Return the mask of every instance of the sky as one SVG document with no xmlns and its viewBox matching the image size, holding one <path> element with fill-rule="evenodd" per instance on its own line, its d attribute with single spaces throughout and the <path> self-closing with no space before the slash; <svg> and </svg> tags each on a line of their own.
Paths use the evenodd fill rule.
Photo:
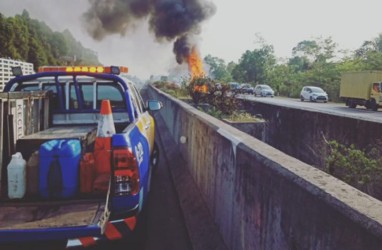
<svg viewBox="0 0 382 250">
<path fill-rule="evenodd" d="M 201 31 L 198 37 L 198 44 L 201 56 L 211 55 L 222 59 L 227 63 L 231 61 L 237 62 L 245 51 L 259 48 L 257 41 L 256 34 L 264 38 L 267 43 L 273 45 L 276 57 L 281 59 L 291 57 L 292 49 L 301 41 L 314 39 L 318 37 L 331 37 L 338 45 L 338 49 L 351 51 L 360 47 L 365 40 L 372 40 L 382 33 L 382 24 L 380 12 L 381 3 L 376 0 L 322 0 L 318 1 L 306 0 L 212 0 L 216 8 L 215 14 L 201 23 Z M 172 51 L 173 43 L 169 42 L 158 43 L 149 31 L 147 22 L 137 23 L 136 28 L 128 31 L 125 36 L 117 35 L 106 36 L 102 41 L 96 41 L 86 32 L 81 20 L 82 15 L 89 9 L 88 1 L 68 0 L 0 0 L 0 12 L 6 16 L 13 16 L 21 13 L 25 8 L 32 18 L 46 22 L 53 30 L 58 31 L 69 29 L 74 36 L 84 46 L 97 52 L 100 61 L 105 65 L 124 65 L 129 67 L 130 73 L 143 79 L 147 79 L 152 75 L 167 75 L 175 69 L 183 70 L 187 68 L 185 65 L 179 66 Z"/>
</svg>

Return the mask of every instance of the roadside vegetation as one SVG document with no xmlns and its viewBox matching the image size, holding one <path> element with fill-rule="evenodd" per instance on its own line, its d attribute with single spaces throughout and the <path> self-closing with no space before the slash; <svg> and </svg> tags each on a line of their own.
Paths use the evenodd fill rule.
<svg viewBox="0 0 382 250">
<path fill-rule="evenodd" d="M 165 92 L 179 99 L 189 99 L 190 97 L 187 89 L 185 85 L 179 86 L 178 84 L 170 82 L 164 81 L 157 81 L 152 84 L 157 88 L 160 89 Z"/>
<path fill-rule="evenodd" d="M 326 158 L 326 171 L 330 174 L 340 179 L 362 191 L 378 199 L 382 200 L 382 141 L 377 142 L 375 145 L 371 145 L 364 149 L 355 148 L 357 147 L 352 144 L 348 146 L 341 144 L 336 141 L 326 142 L 329 149 Z"/>
<path fill-rule="evenodd" d="M 237 98 L 235 98 L 237 93 L 232 91 L 227 83 L 218 83 L 213 79 L 206 77 L 195 77 L 191 80 L 184 79 L 181 86 L 170 82 L 160 81 L 153 83 L 154 86 L 175 97 L 188 103 L 192 104 L 197 108 L 214 117 L 220 119 L 227 119 L 232 121 L 249 122 L 254 122 L 262 120 L 244 111 L 240 110 L 240 104 Z M 206 92 L 195 91 L 196 88 L 203 88 L 204 87 Z"/>
</svg>

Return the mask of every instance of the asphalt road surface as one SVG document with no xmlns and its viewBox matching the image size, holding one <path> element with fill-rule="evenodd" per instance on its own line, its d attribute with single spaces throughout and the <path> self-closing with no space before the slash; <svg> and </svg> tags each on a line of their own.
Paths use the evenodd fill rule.
<svg viewBox="0 0 382 250">
<path fill-rule="evenodd" d="M 364 107 L 358 106 L 354 109 L 348 107 L 343 103 L 334 103 L 330 102 L 326 103 L 320 102 L 315 102 L 305 101 L 303 102 L 298 99 L 282 97 L 276 97 L 272 98 L 268 97 L 256 97 L 252 95 L 240 95 L 239 98 L 256 101 L 257 102 L 267 103 L 275 105 L 314 111 L 327 113 L 330 114 L 349 117 L 364 120 L 372 121 L 382 123 L 382 109 L 376 111 L 368 110 Z"/>
</svg>

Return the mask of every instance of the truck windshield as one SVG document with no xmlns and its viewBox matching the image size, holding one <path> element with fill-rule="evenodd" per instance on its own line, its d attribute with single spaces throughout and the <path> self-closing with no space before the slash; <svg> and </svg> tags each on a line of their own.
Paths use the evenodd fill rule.
<svg viewBox="0 0 382 250">
<path fill-rule="evenodd" d="M 103 82 L 98 84 L 90 83 L 78 83 L 79 88 L 78 95 L 80 96 L 77 96 L 75 85 L 72 82 L 70 85 L 70 109 L 80 109 L 79 103 L 79 99 L 82 99 L 83 101 L 82 109 L 100 109 L 101 103 L 104 98 L 110 100 L 111 105 L 113 109 L 124 109 L 125 105 L 122 88 L 119 85 L 112 82 Z"/>
<path fill-rule="evenodd" d="M 373 83 L 373 89 L 374 91 L 379 93 L 380 91 L 381 93 L 381 83 Z"/>
<path fill-rule="evenodd" d="M 318 87 L 311 87 L 312 92 L 317 93 L 324 93 L 324 90 Z"/>
</svg>

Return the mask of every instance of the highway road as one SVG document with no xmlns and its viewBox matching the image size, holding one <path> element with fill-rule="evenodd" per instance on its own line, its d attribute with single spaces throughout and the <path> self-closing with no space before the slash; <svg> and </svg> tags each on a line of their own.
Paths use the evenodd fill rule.
<svg viewBox="0 0 382 250">
<path fill-rule="evenodd" d="M 268 97 L 256 97 L 252 95 L 241 95 L 237 97 L 241 99 L 252 100 L 258 102 L 267 103 L 280 106 L 295 108 L 319 112 L 348 117 L 355 118 L 361 120 L 365 120 L 377 122 L 382 123 L 382 108 L 377 111 L 368 110 L 364 107 L 359 106 L 354 109 L 349 108 L 343 103 L 334 103 L 330 102 L 326 103 L 320 102 L 313 102 L 305 101 L 303 102 L 299 99 L 283 97 L 276 97 L 272 98 Z"/>
</svg>

